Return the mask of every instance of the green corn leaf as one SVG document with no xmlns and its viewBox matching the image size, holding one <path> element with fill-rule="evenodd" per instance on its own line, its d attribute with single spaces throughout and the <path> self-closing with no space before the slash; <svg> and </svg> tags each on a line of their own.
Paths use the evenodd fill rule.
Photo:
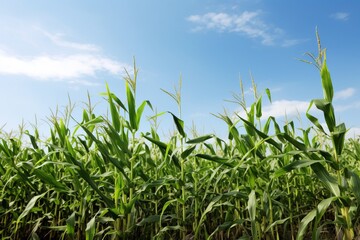
<svg viewBox="0 0 360 240">
<path fill-rule="evenodd" d="M 31 235 L 31 240 L 40 240 L 39 236 L 34 232 L 32 232 Z"/>
<path fill-rule="evenodd" d="M 279 126 L 278 123 L 277 123 L 275 118 L 271 116 L 271 117 L 268 118 L 271 119 L 274 125 L 275 131 L 275 132 L 277 136 L 280 141 L 285 142 L 285 141 L 280 135 L 281 131 Z"/>
<path fill-rule="evenodd" d="M 17 219 L 17 225 L 21 220 L 21 219 L 28 215 L 31 210 L 32 210 L 36 203 L 38 199 L 42 198 L 43 197 L 44 197 L 47 192 L 44 193 L 36 196 L 35 196 L 30 200 L 22 213 L 21 213 Z"/>
<path fill-rule="evenodd" d="M 120 99 L 113 93 L 110 92 L 111 97 L 116 104 L 126 112 L 128 112 L 127 109 Z M 107 97 L 110 95 L 108 95 L 109 93 L 107 92 L 103 92 L 98 95 Z"/>
<path fill-rule="evenodd" d="M 32 135 L 28 132 L 30 131 L 26 131 L 25 134 L 27 134 L 29 136 L 31 143 L 34 148 L 35 149 L 39 149 L 39 148 L 36 142 L 36 138 Z"/>
<path fill-rule="evenodd" d="M 329 174 L 329 172 L 325 169 L 323 165 L 319 163 L 314 163 L 316 164 L 312 164 L 311 167 L 314 172 L 318 178 L 329 190 L 331 192 L 336 196 L 339 197 L 340 195 L 340 190 L 337 182 L 335 178 Z"/>
<path fill-rule="evenodd" d="M 70 239 L 74 239 L 75 231 L 75 213 L 74 211 L 66 221 L 66 232 L 68 235 Z"/>
<path fill-rule="evenodd" d="M 326 54 L 324 51 L 324 58 L 321 70 L 321 72 L 322 86 L 324 94 L 324 99 L 330 102 L 332 102 L 333 96 L 334 94 L 332 82 L 329 71 L 328 70 L 326 62 Z"/>
<path fill-rule="evenodd" d="M 166 144 L 162 142 L 152 138 L 145 135 L 142 136 L 151 142 L 158 146 L 162 153 L 163 154 L 166 156 L 170 156 L 172 160 L 176 167 L 180 169 L 181 168 L 179 159 L 174 155 L 171 149 L 171 145 L 170 144 Z"/>
<path fill-rule="evenodd" d="M 100 190 L 95 182 L 91 177 L 84 167 L 82 163 L 78 161 L 72 156 L 69 153 L 65 152 L 64 151 L 65 156 L 69 159 L 76 165 L 80 168 L 77 169 L 79 176 L 84 179 L 90 186 L 95 192 L 97 192 L 102 199 L 108 207 L 113 208 L 114 206 L 114 204 L 112 200 L 108 197 Z"/>
<path fill-rule="evenodd" d="M 56 190 L 62 192 L 69 191 L 68 187 L 65 185 L 61 183 L 51 174 L 50 174 L 43 170 L 39 169 L 33 169 L 33 173 L 42 181 L 47 184 L 49 184 L 55 187 Z"/>
<path fill-rule="evenodd" d="M 286 218 L 274 221 L 272 224 L 265 229 L 265 232 L 267 232 L 275 226 L 284 224 L 284 223 L 290 219 L 290 217 L 288 217 Z"/>
<path fill-rule="evenodd" d="M 88 126 L 94 125 L 104 122 L 104 121 L 103 117 L 99 116 L 94 118 L 93 118 L 83 123 L 83 125 Z"/>
<path fill-rule="evenodd" d="M 170 113 L 172 116 L 177 129 L 181 136 L 185 138 L 186 136 L 186 134 L 184 130 L 184 124 L 183 120 L 180 119 L 176 117 L 173 113 L 169 112 L 167 113 Z"/>
<path fill-rule="evenodd" d="M 254 118 L 255 116 L 254 111 L 255 113 L 255 107 L 256 103 L 253 103 L 250 108 L 250 111 L 247 112 L 247 121 L 251 123 L 252 124 L 254 124 L 255 120 Z M 245 127 L 246 132 L 249 136 L 253 137 L 255 136 L 255 132 L 253 128 L 249 127 L 247 124 L 243 127 Z"/>
<path fill-rule="evenodd" d="M 270 126 L 271 120 L 271 118 L 268 118 L 267 121 L 266 121 L 264 126 L 263 127 L 263 132 L 266 134 L 268 134 Z"/>
<path fill-rule="evenodd" d="M 44 227 L 45 229 L 49 229 L 57 231 L 61 231 L 62 232 L 66 231 L 66 225 L 61 225 L 63 226 L 54 226 Z"/>
<path fill-rule="evenodd" d="M 310 110 L 314 102 L 314 101 L 313 99 L 310 103 L 306 113 L 307 118 L 323 133 L 326 135 L 328 135 L 323 128 L 321 124 L 320 124 L 318 119 L 309 113 Z"/>
<path fill-rule="evenodd" d="M 255 190 L 252 190 L 250 194 L 249 195 L 248 204 L 247 209 L 248 207 L 249 216 L 251 224 L 251 230 L 253 238 L 253 239 L 257 239 L 258 237 L 257 229 L 256 224 L 256 212 L 257 206 Z"/>
<path fill-rule="evenodd" d="M 195 150 L 196 146 L 196 145 L 192 146 L 191 146 L 181 153 L 181 158 L 184 159 L 185 159 Z"/>
<path fill-rule="evenodd" d="M 256 221 L 256 210 L 257 206 L 256 201 L 256 197 L 255 190 L 252 190 L 248 197 L 248 207 L 247 207 L 248 209 L 250 221 Z"/>
<path fill-rule="evenodd" d="M 249 142 L 250 144 L 252 143 L 251 138 L 247 135 L 241 135 L 241 139 L 239 136 L 235 135 L 236 137 L 234 138 L 236 142 L 236 146 L 243 155 L 248 155 L 248 154 L 253 151 L 251 149 L 254 147 L 249 147 Z"/>
<path fill-rule="evenodd" d="M 93 240 L 95 235 L 95 216 L 87 223 L 85 231 L 86 231 L 86 240 Z"/>
<path fill-rule="evenodd" d="M 324 162 L 324 160 L 297 160 L 299 161 L 294 161 L 291 163 L 280 169 L 276 170 L 273 176 L 275 178 L 279 177 L 287 173 L 293 171 L 291 170 L 299 169 L 305 167 L 307 167 L 313 164 L 317 163 Z"/>
<path fill-rule="evenodd" d="M 185 231 L 185 228 L 179 225 L 174 225 L 176 226 L 167 226 L 163 228 L 161 228 L 161 229 L 157 235 L 155 235 L 155 238 L 156 240 L 158 236 L 163 233 L 169 231 L 183 231 L 181 232 Z"/>
<path fill-rule="evenodd" d="M 187 141 L 186 143 L 191 144 L 195 144 L 203 142 L 208 140 L 214 137 L 216 137 L 212 134 L 208 134 L 210 135 L 206 135 L 192 139 Z"/>
<path fill-rule="evenodd" d="M 148 120 L 151 120 L 156 119 L 161 116 L 167 113 L 165 112 L 161 112 L 154 115 L 155 116 L 148 117 Z"/>
<path fill-rule="evenodd" d="M 237 129 L 236 128 L 236 124 L 238 121 L 234 123 L 233 123 L 231 119 L 226 115 L 218 114 L 220 115 L 214 115 L 214 116 L 219 118 L 226 122 L 228 126 L 229 131 L 228 129 L 229 134 L 228 137 L 229 140 L 235 139 L 235 141 L 237 141 L 239 136 L 239 133 Z"/>
<path fill-rule="evenodd" d="M 56 130 L 55 133 L 56 135 L 56 131 L 59 137 L 60 142 L 63 143 L 64 143 L 64 139 L 66 135 L 66 130 L 62 119 L 60 119 L 58 123 L 57 120 L 54 124 L 55 130 Z"/>
<path fill-rule="evenodd" d="M 257 119 L 261 118 L 262 114 L 262 97 L 259 97 L 256 102 L 256 118 L 259 118 Z"/>
<path fill-rule="evenodd" d="M 227 161 L 229 161 L 229 159 L 220 157 L 215 155 L 200 154 L 196 154 L 195 156 L 201 158 L 215 162 L 220 163 L 218 164 L 223 164 L 229 167 L 233 168 L 235 166 Z"/>
<path fill-rule="evenodd" d="M 240 219 L 233 221 L 229 221 L 225 222 L 217 227 L 213 233 L 211 233 L 207 239 L 208 240 L 214 239 L 214 237 L 213 237 L 217 232 L 227 230 L 237 226 L 242 225 L 244 224 L 245 220 L 241 219 Z M 238 240 L 241 239 L 240 237 Z"/>
<path fill-rule="evenodd" d="M 11 157 L 11 152 L 6 141 L 3 139 L 2 140 L 2 144 L 0 144 L 0 150 L 5 153 L 7 157 Z"/>
<path fill-rule="evenodd" d="M 131 156 L 131 153 L 129 149 L 128 150 L 128 145 L 127 138 L 122 137 L 121 133 L 117 132 L 113 126 L 111 124 L 107 123 L 107 127 L 109 128 L 104 128 L 111 140 L 115 142 L 113 143 L 116 143 L 116 146 L 119 146 L 123 152 Z M 96 141 L 96 143 L 97 143 L 99 144 L 100 143 Z M 103 147 L 100 148 L 103 150 Z M 105 147 L 104 148 L 105 150 Z"/>
<path fill-rule="evenodd" d="M 344 123 L 342 123 L 334 128 L 333 132 L 331 133 L 332 135 L 334 145 L 337 155 L 341 155 L 343 150 L 345 141 L 346 127 Z"/>
<path fill-rule="evenodd" d="M 160 216 L 158 215 L 151 215 L 147 217 L 142 219 L 139 223 L 136 224 L 136 225 L 141 227 L 147 224 L 151 224 L 159 222 L 160 218 Z"/>
<path fill-rule="evenodd" d="M 323 215 L 332 202 L 336 200 L 338 198 L 334 197 L 330 197 L 332 198 L 328 198 L 320 202 L 317 207 L 306 215 L 301 221 L 299 229 L 297 235 L 296 239 L 299 240 L 300 240 L 304 239 L 305 234 L 306 234 L 309 223 L 314 220 L 315 216 L 318 219 L 320 219 Z"/>
<path fill-rule="evenodd" d="M 325 120 L 326 123 L 328 128 L 330 131 L 331 132 L 333 131 L 336 125 L 336 122 L 334 110 L 332 103 L 327 100 L 323 99 L 314 99 L 313 101 L 316 107 L 323 112 Z"/>
<path fill-rule="evenodd" d="M 204 143 L 204 146 L 209 150 L 212 155 L 216 155 L 216 152 L 213 145 L 206 143 Z"/>
<path fill-rule="evenodd" d="M 122 102 L 115 94 L 111 93 L 111 96 L 114 101 L 126 112 L 127 112 L 127 110 L 125 106 Z"/>
<path fill-rule="evenodd" d="M 83 121 L 83 123 L 90 121 L 89 120 L 89 116 L 85 108 L 83 111 L 82 117 Z"/>
<path fill-rule="evenodd" d="M 135 103 L 135 99 L 132 91 L 130 87 L 129 88 L 129 84 L 126 80 L 126 92 L 128 105 L 128 109 L 130 122 L 130 126 L 132 131 L 137 131 L 138 129 L 136 112 Z"/>
<path fill-rule="evenodd" d="M 266 88 L 265 91 L 270 102 L 271 104 L 272 102 L 271 93 L 269 88 Z"/>
<path fill-rule="evenodd" d="M 120 131 L 120 123 L 119 114 L 116 108 L 112 98 L 112 94 L 111 94 L 108 86 L 106 83 L 106 87 L 108 98 L 110 109 L 112 120 L 113 125 L 116 130 L 116 131 Z"/>
<path fill-rule="evenodd" d="M 173 203 L 177 201 L 177 199 L 172 199 L 168 201 L 163 205 L 161 213 L 159 220 L 159 223 L 161 227 L 162 218 L 163 220 L 163 215 L 168 206 Z"/>
<path fill-rule="evenodd" d="M 293 138 L 289 135 L 286 133 L 280 133 L 282 134 L 278 134 L 285 139 L 293 145 L 300 150 L 306 152 L 304 151 L 308 151 L 307 150 L 306 146 L 302 143 Z"/>
<path fill-rule="evenodd" d="M 158 140 L 157 140 L 145 135 L 142 136 L 159 147 L 160 149 L 164 150 L 166 149 L 168 145 L 165 143 Z"/>
<path fill-rule="evenodd" d="M 97 145 L 105 161 L 110 161 L 124 176 L 125 177 L 129 180 L 129 179 L 126 173 L 125 172 L 123 167 L 118 160 L 112 157 L 110 157 L 108 150 L 108 148 L 99 140 L 84 126 L 82 126 L 83 129 L 87 134 Z"/>
<path fill-rule="evenodd" d="M 275 141 L 275 140 L 271 138 L 266 134 L 257 129 L 253 124 L 248 121 L 244 119 L 239 116 L 239 117 L 245 124 L 251 128 L 262 138 L 268 143 L 272 145 L 278 149 L 280 151 L 282 151 L 282 148 L 280 144 Z"/>
<path fill-rule="evenodd" d="M 68 152 L 72 155 L 74 156 L 76 155 L 75 150 L 70 142 L 68 137 L 66 135 L 64 139 L 65 141 L 65 147 Z"/>
<path fill-rule="evenodd" d="M 254 149 L 255 145 L 253 138 L 249 135 L 247 134 L 243 134 L 242 133 L 241 138 L 248 148 L 249 149 Z"/>
<path fill-rule="evenodd" d="M 358 174 L 353 171 L 352 171 L 347 168 L 345 168 L 345 175 L 349 180 L 350 178 L 350 186 L 355 196 L 358 203 L 359 205 L 360 203 L 360 178 Z"/>
<path fill-rule="evenodd" d="M 152 110 L 152 106 L 150 102 L 151 101 L 143 101 L 141 105 L 138 108 L 136 114 L 136 120 L 137 126 L 140 126 L 140 123 L 141 117 L 143 113 L 145 106 L 148 105 Z"/>
<path fill-rule="evenodd" d="M 222 195 L 221 195 L 214 197 L 208 205 L 204 212 L 202 214 L 199 222 L 197 228 L 196 226 L 195 235 L 195 239 L 198 235 L 198 233 L 200 228 L 204 221 L 207 214 L 212 211 L 213 208 L 216 203 L 221 199 Z"/>
</svg>

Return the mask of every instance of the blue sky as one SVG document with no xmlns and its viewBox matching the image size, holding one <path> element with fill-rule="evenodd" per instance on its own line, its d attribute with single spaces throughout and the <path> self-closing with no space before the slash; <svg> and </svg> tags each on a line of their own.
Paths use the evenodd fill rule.
<svg viewBox="0 0 360 240">
<path fill-rule="evenodd" d="M 327 48 L 328 66 L 332 76 L 335 90 L 335 108 L 338 119 L 346 123 L 351 135 L 360 134 L 360 124 L 357 113 L 360 108 L 359 82 L 360 70 L 360 13 L 360 3 L 356 1 L 265 1 L 260 0 L 194 1 L 155 0 L 151 1 L 39 1 L 0 1 L 0 79 L 1 83 L 0 106 L 0 127 L 7 131 L 15 129 L 22 120 L 30 126 L 36 116 L 40 128 L 47 127 L 45 120 L 58 105 L 60 110 L 68 104 L 68 94 L 79 110 L 87 98 L 88 91 L 94 103 L 102 101 L 99 93 L 104 91 L 106 81 L 112 90 L 124 100 L 124 82 L 122 78 L 124 67 L 130 70 L 134 56 L 139 70 L 137 97 L 138 101 L 149 99 L 158 112 L 169 111 L 177 113 L 176 104 L 160 88 L 172 91 L 181 76 L 183 81 L 182 96 L 182 116 L 188 129 L 194 122 L 200 134 L 215 132 L 222 136 L 226 130 L 226 125 L 210 113 L 238 112 L 241 108 L 224 100 L 232 100 L 232 93 L 240 93 L 239 80 L 243 80 L 248 101 L 251 102 L 251 74 L 262 94 L 267 87 L 272 91 L 273 103 L 263 102 L 264 116 L 274 115 L 283 123 L 285 112 L 289 119 L 297 119 L 297 112 L 304 113 L 311 99 L 322 97 L 321 83 L 317 69 L 298 60 L 307 52 L 318 53 L 314 28 L 318 27 L 323 47 Z M 161 126 L 164 132 L 171 127 L 171 116 L 160 116 Z M 106 114 L 105 104 L 99 103 L 95 111 L 99 114 Z M 302 124 L 308 124 L 307 118 L 303 117 Z M 146 115 L 151 116 L 151 112 L 147 110 Z"/>
</svg>

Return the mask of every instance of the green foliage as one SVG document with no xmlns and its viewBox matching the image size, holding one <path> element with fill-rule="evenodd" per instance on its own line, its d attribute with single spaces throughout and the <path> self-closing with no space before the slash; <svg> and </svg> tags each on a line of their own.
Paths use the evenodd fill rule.
<svg viewBox="0 0 360 240">
<path fill-rule="evenodd" d="M 346 128 L 344 123 L 337 124 L 332 102 L 334 93 L 332 82 L 326 62 L 325 53 L 319 44 L 319 57 L 308 54 L 319 69 L 324 94 L 322 99 L 315 99 L 311 101 L 306 115 L 313 127 L 297 130 L 292 120 L 281 126 L 272 115 L 267 119 L 263 119 L 263 100 L 253 80 L 254 100 L 250 107 L 246 106 L 243 88 L 241 97 L 234 95 L 244 114 L 237 113 L 216 115 L 228 126 L 228 140 L 221 139 L 213 134 L 200 135 L 188 133 L 185 122 L 181 118 L 181 79 L 174 93 L 162 90 L 176 102 L 178 109 L 177 115 L 167 110 L 148 119 L 154 124 L 145 132 L 139 132 L 142 116 L 146 109 L 153 110 L 151 103 L 146 100 L 137 105 L 136 92 L 137 69 L 135 63 L 133 72 L 125 77 L 125 101 L 119 98 L 105 85 L 106 92 L 102 94 L 108 103 L 110 117 L 96 115 L 90 101 L 82 112 L 82 118 L 74 129 L 68 127 L 71 116 L 71 105 L 62 119 L 55 115 L 51 119 L 52 126 L 47 139 L 41 139 L 36 128 L 32 131 L 21 128 L 17 136 L 0 133 L 0 236 L 4 239 L 293 239 L 327 239 L 342 235 L 344 239 L 351 239 L 359 235 L 360 211 L 360 179 L 359 175 L 360 139 L 345 139 Z M 157 132 L 157 120 L 168 112 L 174 124 L 174 134 L 162 140 Z M 322 112 L 326 126 L 320 124 L 321 120 L 309 113 L 313 106 Z M 270 104 L 272 100 L 270 90 L 266 88 L 265 93 Z"/>
</svg>

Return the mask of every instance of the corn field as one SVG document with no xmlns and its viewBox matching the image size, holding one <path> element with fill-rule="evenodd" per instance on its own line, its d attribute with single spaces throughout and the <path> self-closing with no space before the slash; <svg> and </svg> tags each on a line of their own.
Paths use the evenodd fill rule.
<svg viewBox="0 0 360 240">
<path fill-rule="evenodd" d="M 37 128 L 30 130 L 21 128 L 17 135 L 0 132 L 0 235 L 2 239 L 252 239 L 353 239 L 360 235 L 360 140 L 346 137 L 346 127 L 344 123 L 337 123 L 332 101 L 334 93 L 332 82 L 326 63 L 326 52 L 319 44 L 319 53 L 316 57 L 310 54 L 312 62 L 319 69 L 324 97 L 310 101 L 306 116 L 311 126 L 305 129 L 297 128 L 292 120 L 281 126 L 274 117 L 262 119 L 262 102 L 265 97 L 271 102 L 271 92 L 267 88 L 262 95 L 253 84 L 254 100 L 251 105 L 246 105 L 243 93 L 233 97 L 234 101 L 243 109 L 246 118 L 237 113 L 216 115 L 228 126 L 228 139 L 222 139 L 212 134 L 200 136 L 187 131 L 181 118 L 181 83 L 174 93 L 164 90 L 177 104 L 179 111 L 156 114 L 148 119 L 151 123 L 148 131 L 140 132 L 140 124 L 144 121 L 143 110 L 153 108 L 149 101 L 138 102 L 136 94 L 137 70 L 135 65 L 132 73 L 125 77 L 125 100 L 117 96 L 107 87 L 103 95 L 108 104 L 109 116 L 96 115 L 89 99 L 88 105 L 83 110 L 81 119 L 73 119 L 70 106 L 64 117 L 51 117 L 51 129 L 47 139 L 41 138 Z M 173 120 L 175 133 L 164 140 L 159 137 L 157 119 L 167 113 Z M 314 108 L 324 117 L 320 119 L 311 114 Z M 69 121 L 76 121 L 76 127 L 70 127 Z"/>
</svg>

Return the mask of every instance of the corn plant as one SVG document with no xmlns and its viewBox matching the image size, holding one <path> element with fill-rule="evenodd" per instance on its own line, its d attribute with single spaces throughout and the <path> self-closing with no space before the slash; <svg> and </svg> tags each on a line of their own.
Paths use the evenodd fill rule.
<svg viewBox="0 0 360 240">
<path fill-rule="evenodd" d="M 318 36 L 319 56 L 308 54 L 320 72 L 324 98 L 311 100 L 306 116 L 312 126 L 300 129 L 294 120 L 288 118 L 283 125 L 272 116 L 263 119 L 263 101 L 272 102 L 271 90 L 259 91 L 252 76 L 253 101 L 248 105 L 243 86 L 240 81 L 240 94 L 233 94 L 234 102 L 242 111 L 214 115 L 228 127 L 227 139 L 223 139 L 213 134 L 199 135 L 195 130 L 189 131 L 182 118 L 181 91 L 181 78 L 174 92 L 162 90 L 176 102 L 177 110 L 156 111 L 148 100 L 140 101 L 136 93 L 138 70 L 134 62 L 133 70 L 125 73 L 125 94 L 116 94 L 107 84 L 102 94 L 108 106 L 108 115 L 98 115 L 89 95 L 79 120 L 72 115 L 75 106 L 70 100 L 63 113 L 57 109 L 48 120 L 49 132 L 44 134 L 34 125 L 29 129 L 23 124 L 15 131 L 8 133 L 0 129 L 0 235 L 2 239 L 219 239 L 352 239 L 360 235 L 360 183 L 359 172 L 360 143 L 359 138 L 344 138 L 347 130 L 344 123 L 337 123 L 333 106 L 333 88 L 325 53 Z M 175 129 L 169 136 L 161 137 L 158 130 L 160 118 L 171 118 Z M 148 119 L 151 128 L 141 132 L 146 107 L 152 114 Z M 323 114 L 325 125 L 309 111 L 315 106 Z"/>
</svg>

